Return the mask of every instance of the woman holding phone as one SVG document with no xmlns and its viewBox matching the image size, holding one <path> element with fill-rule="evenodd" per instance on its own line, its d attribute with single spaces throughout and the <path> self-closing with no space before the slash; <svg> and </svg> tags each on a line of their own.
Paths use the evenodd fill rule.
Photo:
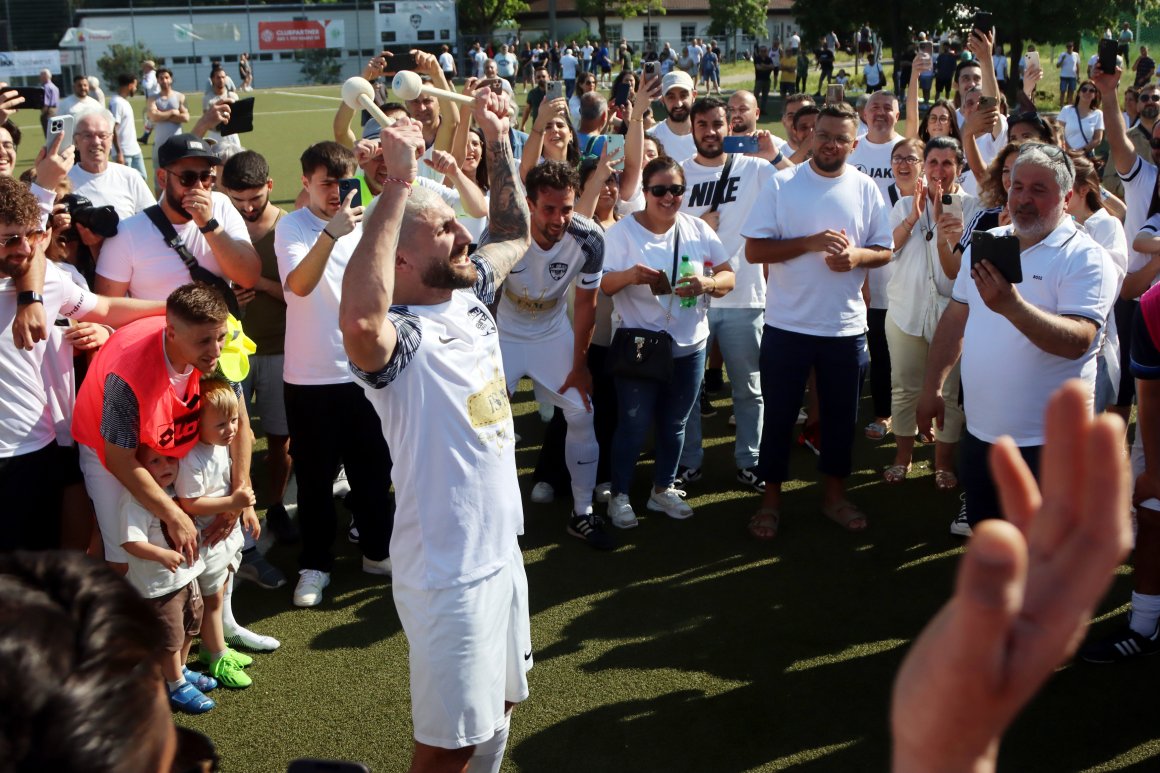
<svg viewBox="0 0 1160 773">
<path fill-rule="evenodd" d="M 647 164 L 642 173 L 646 208 L 615 223 L 606 233 L 604 273 L 600 288 L 613 299 L 614 309 L 622 320 L 621 343 L 631 330 L 668 333 L 662 345 L 671 347 L 672 377 L 664 381 L 626 374 L 615 376 L 619 417 L 612 445 L 610 519 L 618 528 L 632 528 L 639 524 L 628 498 L 639 450 L 651 427 L 655 436 L 656 460 L 647 508 L 679 520 L 691 517 L 694 511 L 683 501 L 684 493 L 673 486 L 684 441 L 685 423 L 700 393 L 708 334 L 708 296 L 722 297 L 733 288 L 734 278 L 724 246 L 706 222 L 680 212 L 685 186 L 684 173 L 678 161 L 661 156 Z M 705 271 L 705 263 L 713 263 L 712 273 Z"/>
<path fill-rule="evenodd" d="M 546 160 L 563 161 L 574 167 L 578 166 L 580 159 L 580 153 L 577 143 L 576 136 L 569 118 L 566 100 L 562 96 L 542 103 L 531 132 L 525 144 L 520 162 L 520 170 L 521 180 L 525 179 L 530 170 Z"/>
<path fill-rule="evenodd" d="M 1057 118 L 1058 123 L 1064 127 L 1064 148 L 1080 152 L 1090 157 L 1103 140 L 1104 134 L 1103 112 L 1100 108 L 1101 97 L 1094 83 L 1085 79 L 1079 86 L 1072 105 L 1065 106 L 1060 112 Z"/>
</svg>

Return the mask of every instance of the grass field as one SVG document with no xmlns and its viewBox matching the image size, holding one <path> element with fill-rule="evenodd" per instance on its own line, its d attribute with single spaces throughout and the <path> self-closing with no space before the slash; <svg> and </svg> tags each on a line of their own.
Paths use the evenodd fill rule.
<svg viewBox="0 0 1160 773">
<path fill-rule="evenodd" d="M 786 770 L 851 772 L 886 770 L 889 763 L 888 709 L 892 679 L 909 643 L 948 595 L 962 542 L 947 535 L 947 526 L 958 507 L 957 495 L 936 493 L 929 467 L 932 449 L 920 447 L 913 477 L 899 488 L 886 488 L 879 474 L 893 457 L 893 445 L 857 439 L 850 497 L 867 511 L 872 525 L 864 535 L 849 535 L 819 515 L 814 455 L 795 451 L 781 534 L 775 543 L 755 543 L 743 530 L 758 495 L 735 488 L 728 399 L 721 398 L 717 416 L 705 420 L 706 478 L 690 491 L 697 517 L 680 523 L 652 513 L 632 532 L 617 532 L 619 549 L 597 554 L 564 533 L 568 502 L 526 506 L 525 557 L 530 586 L 536 666 L 530 674 L 532 698 L 516 712 L 505 770 L 539 773 L 668 771 L 731 773 Z M 230 773 L 274 773 L 299 756 L 363 760 L 375 771 L 402 771 L 408 764 L 411 734 L 405 641 L 386 584 L 358 571 L 358 550 L 340 538 L 336 545 L 340 558 L 324 603 L 312 611 L 292 608 L 290 586 L 273 592 L 242 585 L 235 606 L 239 620 L 284 642 L 278 653 L 257 656 L 250 690 L 221 694 L 219 708 L 205 716 L 178 720 L 213 737 Z M 1160 770 L 1160 725 L 1152 694 L 1160 675 L 1160 657 L 1117 667 L 1065 666 L 1015 724 L 1001 752 L 1001 770 L 1030 771 Z M 277 200 L 290 201 L 298 189 L 297 157 L 307 143 L 329 137 L 333 87 L 258 92 L 257 132 L 242 140 L 271 159 Z M 522 489 L 528 493 L 542 428 L 526 385 L 515 398 Z M 1117 625 L 1130 589 L 1130 571 L 1121 569 L 1096 629 L 1101 633 Z M 29 161 L 41 135 L 32 116 L 19 116 L 27 131 L 20 161 Z M 292 548 L 273 547 L 268 557 L 293 577 L 297 556 Z M 632 495 L 641 516 L 650 463 L 643 459 Z"/>
</svg>

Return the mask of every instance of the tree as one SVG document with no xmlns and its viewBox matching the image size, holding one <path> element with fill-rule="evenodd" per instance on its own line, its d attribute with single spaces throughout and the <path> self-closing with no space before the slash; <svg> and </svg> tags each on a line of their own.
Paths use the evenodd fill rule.
<svg viewBox="0 0 1160 773">
<path fill-rule="evenodd" d="M 612 0 L 608 2 L 603 2 L 599 0 L 577 0 L 576 9 L 582 17 L 595 16 L 598 21 L 599 36 L 601 40 L 607 40 L 606 27 L 606 20 L 609 16 L 613 17 L 628 18 L 648 14 L 651 6 L 651 13 L 657 15 L 666 14 L 661 0 Z"/>
<path fill-rule="evenodd" d="M 141 42 L 133 46 L 118 44 L 112 44 L 104 55 L 97 60 L 97 67 L 106 86 L 115 90 L 118 76 L 125 74 L 137 75 L 142 61 L 159 58 Z"/>
<path fill-rule="evenodd" d="M 309 49 L 300 53 L 302 81 L 307 84 L 335 84 L 341 81 L 342 66 L 336 57 L 341 54 L 341 49 Z"/>
<path fill-rule="evenodd" d="M 738 33 L 747 34 L 755 38 L 764 38 L 766 34 L 767 0 L 709 0 L 709 11 L 711 18 L 709 33 L 733 39 L 733 55 L 735 60 L 737 55 L 736 46 L 736 37 Z"/>
<path fill-rule="evenodd" d="M 527 3 L 522 0 L 457 0 L 460 29 L 472 33 L 484 33 L 490 36 L 491 32 L 503 21 L 514 18 L 518 14 L 529 9 Z"/>
</svg>

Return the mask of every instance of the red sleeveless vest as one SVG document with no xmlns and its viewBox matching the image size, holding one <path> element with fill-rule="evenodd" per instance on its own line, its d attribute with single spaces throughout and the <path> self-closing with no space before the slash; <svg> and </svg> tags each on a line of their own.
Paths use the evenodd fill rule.
<svg viewBox="0 0 1160 773">
<path fill-rule="evenodd" d="M 184 457 L 199 438 L 198 401 L 200 374 L 195 371 L 191 376 L 184 395 L 176 394 L 170 381 L 163 347 L 166 324 L 166 316 L 155 316 L 136 321 L 117 330 L 100 350 L 92 362 L 78 395 L 71 430 L 76 441 L 92 448 L 105 464 L 105 441 L 100 432 L 107 375 L 116 374 L 129 385 L 137 399 L 139 442 L 167 456 L 178 458 Z"/>
</svg>

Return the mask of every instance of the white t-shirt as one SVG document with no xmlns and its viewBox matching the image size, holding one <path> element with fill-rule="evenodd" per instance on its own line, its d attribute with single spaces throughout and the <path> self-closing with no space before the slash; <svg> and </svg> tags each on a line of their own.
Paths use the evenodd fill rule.
<svg viewBox="0 0 1160 773">
<path fill-rule="evenodd" d="M 61 100 L 58 106 L 58 113 L 63 114 L 67 113 L 78 119 L 86 113 L 102 110 L 102 106 L 99 101 L 90 96 L 86 96 L 81 99 L 74 94 L 66 97 Z"/>
<path fill-rule="evenodd" d="M 586 45 L 581 49 L 582 57 L 583 61 L 587 62 L 591 60 L 594 49 L 591 45 Z"/>
<path fill-rule="evenodd" d="M 858 140 L 858 144 L 847 160 L 848 164 L 853 166 L 871 178 L 878 188 L 884 205 L 889 212 L 890 204 L 889 186 L 894 182 L 891 161 L 893 146 L 903 138 L 895 133 L 886 143 L 872 143 L 866 135 Z M 888 309 L 888 298 L 887 287 L 895 270 L 893 262 L 869 272 L 870 309 Z"/>
<path fill-rule="evenodd" d="M 141 212 L 119 224 L 117 236 L 107 240 L 102 248 L 97 274 L 113 281 L 129 283 L 128 294 L 136 299 L 165 300 L 173 290 L 191 281 L 189 271 L 176 252 L 167 245 L 163 237 L 145 213 Z M 177 234 L 200 264 L 212 273 L 222 276 L 223 272 L 206 239 L 193 220 L 186 223 L 174 225 Z M 218 220 L 225 232 L 232 238 L 249 242 L 250 238 L 244 221 L 225 194 L 211 191 L 213 218 Z M 141 177 L 129 170 L 138 181 Z"/>
<path fill-rule="evenodd" d="M 476 77 L 483 77 L 484 67 L 488 57 L 484 51 L 480 50 L 473 55 L 473 58 L 475 66 L 475 73 Z"/>
<path fill-rule="evenodd" d="M 135 115 L 132 107 L 129 101 L 118 94 L 110 95 L 108 108 L 114 117 L 116 125 L 115 131 L 119 147 L 125 156 L 134 156 L 142 154 L 137 138 Z"/>
<path fill-rule="evenodd" d="M 448 302 L 427 306 L 393 306 L 388 315 L 398 331 L 398 345 L 384 369 L 369 374 L 350 367 L 381 420 L 388 447 L 405 450 L 394 461 L 396 512 L 390 547 L 394 585 L 422 589 L 457 587 L 488 577 L 508 562 L 523 527 L 523 512 L 515 460 L 515 435 L 495 321 L 487 307 L 496 297 L 495 277 L 489 265 L 473 256 L 479 277 L 473 290 L 455 291 Z"/>
<path fill-rule="evenodd" d="M 1102 110 L 1098 109 L 1090 110 L 1087 116 L 1080 118 L 1078 111 L 1074 105 L 1066 105 L 1058 114 L 1057 121 L 1064 126 L 1065 134 L 1065 139 L 1069 148 L 1079 150 L 1092 141 L 1095 132 L 1104 130 L 1104 119 Z"/>
<path fill-rule="evenodd" d="M 438 61 L 441 69 L 446 73 L 453 72 L 454 70 L 454 59 L 449 52 L 442 52 L 438 57 Z"/>
<path fill-rule="evenodd" d="M 1007 81 L 1008 73 L 1008 57 L 1001 54 L 993 54 L 992 57 L 997 81 Z"/>
<path fill-rule="evenodd" d="M 1060 78 L 1077 78 L 1079 62 L 1079 54 L 1073 51 L 1069 53 L 1065 51 L 1058 57 L 1057 61 L 1060 71 Z"/>
<path fill-rule="evenodd" d="M 1126 208 L 1124 226 L 1126 234 L 1131 234 L 1134 239 L 1147 220 L 1152 194 L 1157 182 L 1157 166 L 1137 155 L 1128 175 L 1120 175 L 1124 188 L 1124 197 Z M 1144 267 L 1150 261 L 1150 255 L 1136 251 L 1129 246 L 1129 255 L 1128 272 L 1133 273 Z"/>
<path fill-rule="evenodd" d="M 501 77 L 513 77 L 516 73 L 518 66 L 518 61 L 515 55 L 510 52 L 506 54 L 498 54 L 495 58 L 497 66 L 497 74 Z"/>
<path fill-rule="evenodd" d="M 681 163 L 696 154 L 696 148 L 691 131 L 684 135 L 676 135 L 670 128 L 666 119 L 653 127 L 648 133 L 662 143 L 668 156 Z"/>
<path fill-rule="evenodd" d="M 0 390 L 0 458 L 9 458 L 38 451 L 56 440 L 55 422 L 50 407 L 50 384 L 46 384 L 45 361 L 50 355 L 47 341 L 38 342 L 30 352 L 16 347 L 10 328 L 17 312 L 17 290 L 12 279 L 0 276 L 0 319 L 3 323 L 0 333 Z M 52 262 L 47 262 L 43 294 L 45 311 L 51 321 L 58 315 L 73 319 L 83 319 L 97 304 L 97 296 L 74 283 L 71 278 Z"/>
<path fill-rule="evenodd" d="M 839 177 L 825 177 L 814 171 L 810 162 L 776 173 L 767 183 L 742 230 L 743 237 L 782 240 L 809 236 L 827 230 L 845 230 L 851 243 L 858 247 L 892 247 L 889 212 L 874 181 L 848 164 Z M 861 290 L 869 272 L 882 269 L 857 268 L 848 272 L 833 272 L 826 265 L 823 253 L 809 252 L 782 263 L 769 264 L 765 324 L 787 331 L 829 337 L 860 335 L 866 332 L 866 307 Z"/>
<path fill-rule="evenodd" d="M 121 227 L 127 219 L 156 203 L 156 199 L 143 178 L 136 170 L 121 164 L 110 162 L 103 173 L 90 173 L 81 168 L 79 164 L 74 166 L 67 173 L 73 187 L 73 193 L 85 196 L 96 206 L 113 206 L 122 222 Z"/>
<path fill-rule="evenodd" d="M 511 270 L 505 280 L 497 312 L 500 323 L 500 339 L 504 342 L 532 343 L 549 339 L 570 329 L 567 311 L 567 292 L 575 279 L 577 289 L 598 290 L 604 264 L 605 242 L 603 230 L 591 220 L 575 213 L 561 240 L 545 251 L 533 238 L 525 255 Z M 509 298 L 509 294 L 535 301 L 558 300 L 553 308 L 533 315 L 520 309 L 518 303 Z"/>
<path fill-rule="evenodd" d="M 777 169 L 764 159 L 734 153 L 729 179 L 724 184 L 722 200 L 718 210 L 720 216 L 717 234 L 726 252 L 730 256 L 729 263 L 735 274 L 735 287 L 724 297 L 711 299 L 711 306 L 718 308 L 764 308 L 766 291 L 764 273 L 761 265 L 749 263 L 745 257 L 745 239 L 740 232 L 764 185 Z M 682 163 L 687 188 L 680 211 L 698 218 L 709 210 L 713 195 L 725 166 L 703 166 L 693 157 Z"/>
<path fill-rule="evenodd" d="M 200 555 L 192 566 L 182 562 L 173 573 L 160 562 L 128 556 L 128 571 L 125 578 L 144 598 L 158 598 L 184 588 L 196 579 L 206 569 Z M 162 522 L 139 504 L 128 490 L 124 490 L 119 503 L 121 542 L 145 542 L 161 548 L 175 549 L 169 542 L 168 534 L 162 527 Z"/>
<path fill-rule="evenodd" d="M 564 54 L 560 59 L 562 78 L 566 80 L 575 80 L 577 75 L 577 70 L 579 65 L 579 61 L 574 55 Z"/>
<path fill-rule="evenodd" d="M 328 222 L 315 215 L 305 206 L 280 219 L 275 229 L 275 250 L 287 305 L 284 362 L 284 382 L 299 385 L 319 385 L 345 383 L 352 380 L 338 322 L 342 280 L 351 255 L 362 236 L 361 224 L 334 243 L 321 278 L 312 292 L 303 298 L 289 290 L 286 277 L 299 265 L 319 238 L 327 238 L 321 234 Z"/>
<path fill-rule="evenodd" d="M 605 272 L 621 271 L 641 263 L 665 273 L 672 284 L 676 284 L 673 268 L 674 247 L 677 246 L 678 276 L 683 256 L 688 256 L 694 272 L 701 275 L 706 259 L 718 267 L 726 264 L 729 257 L 716 233 L 703 221 L 682 212 L 678 213 L 676 225 L 664 234 L 656 234 L 643 227 L 634 216 L 625 217 L 608 229 L 605 236 Z M 681 308 L 681 298 L 674 294 L 655 296 L 648 285 L 629 285 L 613 296 L 613 305 L 624 326 L 669 332 L 674 341 L 674 357 L 687 356 L 704 347 L 708 337 L 707 305 L 700 297 L 693 308 Z M 677 231 L 681 236 L 679 245 L 674 244 Z"/>
<path fill-rule="evenodd" d="M 159 87 L 155 70 L 151 70 L 143 73 L 140 81 L 143 93 L 147 99 L 151 99 L 157 96 L 159 92 Z"/>
<path fill-rule="evenodd" d="M 891 265 L 894 269 L 886 289 L 889 299 L 889 316 L 904 333 L 931 341 L 938 321 L 950 302 L 954 281 L 945 274 L 938 254 L 939 234 L 933 206 L 928 199 L 923 212 L 904 245 L 894 252 Z M 913 204 L 913 196 L 906 196 L 899 199 L 890 212 L 890 225 L 892 230 L 910 216 Z M 970 223 L 979 207 L 976 197 L 964 195 L 962 200 L 965 223 Z"/>
<path fill-rule="evenodd" d="M 970 246 L 962 256 L 962 266 L 954 284 L 953 299 L 970 307 L 964 335 L 961 372 L 967 426 L 971 434 L 990 444 L 1003 435 L 1010 435 L 1019 446 L 1035 446 L 1044 444 L 1044 404 L 1050 394 L 1070 378 L 1081 378 L 1087 383 L 1089 410 L 1093 404 L 1099 334 L 1083 356 L 1075 360 L 1052 355 L 1039 348 L 1003 316 L 986 307 L 970 274 Z M 1075 316 L 1091 319 L 1102 329 L 1119 290 L 1118 272 L 1107 252 L 1076 227 L 1071 217 L 1064 217 L 1060 225 L 1040 242 L 1020 254 L 1024 281 L 1017 287 L 1021 296 L 1029 303 L 1050 314 Z M 992 229 L 991 234 L 1011 234 L 1011 225 Z"/>
</svg>

